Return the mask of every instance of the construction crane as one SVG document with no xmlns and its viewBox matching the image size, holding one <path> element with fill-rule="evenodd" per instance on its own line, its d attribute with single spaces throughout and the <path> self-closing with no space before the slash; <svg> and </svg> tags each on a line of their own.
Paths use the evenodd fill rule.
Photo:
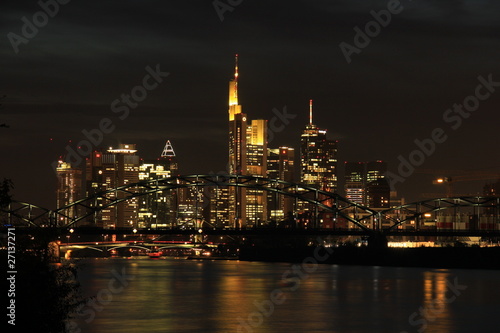
<svg viewBox="0 0 500 333">
<path fill-rule="evenodd" d="M 445 170 L 423 169 L 418 169 L 414 172 L 424 174 L 430 174 L 434 176 L 432 183 L 436 185 L 446 185 L 446 197 L 452 197 L 455 195 L 454 192 L 453 185 L 458 182 L 474 181 L 483 180 L 496 181 L 500 180 L 500 172 L 472 170 Z M 494 167 L 498 170 L 499 167 Z"/>
</svg>

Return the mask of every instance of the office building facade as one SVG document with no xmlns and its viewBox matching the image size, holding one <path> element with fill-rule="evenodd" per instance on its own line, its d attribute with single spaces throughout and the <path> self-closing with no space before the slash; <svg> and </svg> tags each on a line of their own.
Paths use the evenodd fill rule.
<svg viewBox="0 0 500 333">
<path fill-rule="evenodd" d="M 177 223 L 178 190 L 168 190 L 153 193 L 139 197 L 138 227 L 145 227 L 158 228 L 165 227 L 175 227 Z M 174 150 L 170 141 L 167 141 L 160 157 L 154 160 L 145 161 L 141 159 L 139 167 L 139 181 L 154 181 L 159 179 L 172 177 L 178 175 L 178 167 Z"/>
<path fill-rule="evenodd" d="M 390 187 L 384 174 L 387 172 L 387 163 L 383 161 L 377 160 L 378 161 L 362 162 L 345 162 L 345 195 L 347 200 L 372 208 L 389 208 L 391 198 Z"/>
<path fill-rule="evenodd" d="M 328 139 L 327 136 L 327 130 L 320 128 L 313 124 L 312 119 L 312 100 L 310 100 L 310 120 L 303 131 L 301 135 L 301 182 L 307 185 L 326 191 L 333 192 L 337 192 L 337 141 Z"/>
<path fill-rule="evenodd" d="M 294 181 L 294 170 L 295 150 L 292 148 L 284 146 L 277 148 L 267 148 L 267 161 L 268 165 L 267 174 L 267 178 L 281 180 L 290 183 Z M 268 220 L 271 221 L 278 222 L 284 220 L 287 214 L 293 213 L 294 207 L 294 198 L 274 192 L 268 192 Z M 282 190 L 285 186 L 279 185 Z"/>
<path fill-rule="evenodd" d="M 56 208 L 61 208 L 70 204 L 82 198 L 83 192 L 83 188 L 82 169 L 74 167 L 69 163 L 59 159 L 56 170 L 57 178 L 56 201 Z M 82 213 L 77 206 L 75 206 L 64 212 L 67 217 L 61 217 L 57 224 L 62 225 L 68 224 L 73 219 L 77 217 Z"/>
<path fill-rule="evenodd" d="M 135 144 L 121 144 L 116 148 L 111 147 L 105 152 L 94 151 L 86 161 L 86 196 L 91 196 L 99 192 L 106 191 L 124 185 L 135 183 L 139 181 L 139 158 Z M 99 197 L 92 205 L 104 207 L 95 219 L 98 226 L 105 228 L 138 227 L 138 198 L 133 198 L 122 202 L 112 206 L 106 207 L 109 201 Z M 122 192 L 113 192 L 106 194 L 111 200 L 124 198 L 126 194 Z"/>
</svg>

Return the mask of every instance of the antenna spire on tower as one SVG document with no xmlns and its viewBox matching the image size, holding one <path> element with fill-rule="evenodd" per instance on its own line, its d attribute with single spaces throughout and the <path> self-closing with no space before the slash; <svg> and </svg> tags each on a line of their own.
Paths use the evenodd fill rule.
<svg viewBox="0 0 500 333">
<path fill-rule="evenodd" d="M 234 82 L 234 97 L 237 102 L 238 99 L 238 75 L 239 77 L 238 68 L 238 54 L 235 54 L 235 65 Z"/>
<path fill-rule="evenodd" d="M 167 140 L 166 144 L 161 155 L 161 157 L 174 157 L 176 156 L 172 145 L 170 142 L 170 140 Z"/>
<path fill-rule="evenodd" d="M 313 101 L 314 100 L 310 99 L 309 104 L 309 124 L 312 125 L 313 117 Z"/>
<path fill-rule="evenodd" d="M 235 81 L 237 81 L 238 77 L 238 54 L 235 54 L 235 72 L 234 77 L 235 75 Z"/>
</svg>

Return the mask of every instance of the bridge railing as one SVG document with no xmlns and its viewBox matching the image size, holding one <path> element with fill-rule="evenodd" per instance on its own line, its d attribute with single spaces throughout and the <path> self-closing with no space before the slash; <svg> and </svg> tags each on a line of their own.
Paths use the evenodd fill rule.
<svg viewBox="0 0 500 333">
<path fill-rule="evenodd" d="M 499 215 L 500 197 L 472 197 L 440 198 L 422 201 L 382 210 L 369 208 L 350 201 L 335 193 L 321 190 L 307 185 L 260 177 L 233 175 L 187 175 L 143 181 L 96 193 L 54 210 L 20 202 L 14 202 L 3 212 L 7 219 L 7 223 L 24 223 L 29 226 L 56 226 L 77 227 L 79 222 L 103 227 L 108 223 L 113 227 L 127 226 L 138 227 L 138 225 L 124 225 L 112 220 L 112 215 L 125 208 L 116 209 L 120 206 L 128 205 L 129 210 L 139 210 L 141 201 L 150 203 L 149 209 L 155 209 L 158 214 L 162 208 L 158 205 L 154 206 L 155 201 L 159 196 L 169 199 L 169 209 L 174 206 L 175 214 L 179 215 L 179 191 L 191 190 L 194 194 L 192 206 L 196 207 L 192 220 L 201 226 L 218 227 L 213 221 L 205 221 L 200 225 L 201 211 L 210 200 L 219 199 L 220 189 L 237 188 L 244 189 L 240 193 L 257 196 L 261 194 L 266 201 L 268 194 L 288 199 L 294 214 L 288 217 L 290 223 L 287 227 L 304 228 L 325 228 L 345 227 L 363 230 L 393 230 L 402 228 L 419 230 L 432 227 L 445 229 L 450 227 L 449 216 L 453 216 L 451 228 L 457 228 L 456 223 L 466 223 L 458 225 L 463 228 L 481 228 L 486 225 L 496 230 L 500 222 Z M 230 210 L 231 204 L 227 202 L 226 210 Z M 226 191 L 226 200 L 235 200 L 229 198 Z M 255 222 L 255 227 L 263 226 Z M 172 224 L 176 224 L 178 220 L 174 220 Z"/>
</svg>

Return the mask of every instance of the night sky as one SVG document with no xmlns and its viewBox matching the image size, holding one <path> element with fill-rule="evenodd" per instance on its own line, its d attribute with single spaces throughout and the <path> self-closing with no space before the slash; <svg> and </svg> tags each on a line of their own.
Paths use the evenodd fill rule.
<svg viewBox="0 0 500 333">
<path fill-rule="evenodd" d="M 339 45 L 343 42 L 353 45 L 357 26 L 362 30 L 374 18 L 370 12 L 388 9 L 388 1 L 317 0 L 313 1 L 233 0 L 233 10 L 224 12 L 222 22 L 211 0 L 173 1 L 70 1 L 38 29 L 38 33 L 17 46 L 17 54 L 8 36 L 10 32 L 22 37 L 23 17 L 30 21 L 41 8 L 36 1 L 3 0 L 0 6 L 0 56 L 2 72 L 0 94 L 6 95 L 0 113 L 0 124 L 7 123 L 11 128 L 0 127 L 0 177 L 12 178 L 15 186 L 14 199 L 54 208 L 56 178 L 51 166 L 68 144 L 75 149 L 79 141 L 85 139 L 82 130 L 97 129 L 102 118 L 109 118 L 115 128 L 103 137 L 103 148 L 121 143 L 136 143 L 141 157 L 149 159 L 159 156 L 167 139 L 171 141 L 177 154 L 181 174 L 224 172 L 227 163 L 228 81 L 232 76 L 235 52 L 239 54 L 239 101 L 250 119 L 271 119 L 275 108 L 296 115 L 268 146 L 288 145 L 299 149 L 300 133 L 308 121 L 308 101 L 314 99 L 314 124 L 328 130 L 330 138 L 339 140 L 339 172 L 343 175 L 343 161 L 386 160 L 393 174 L 398 174 L 398 156 L 408 157 L 417 147 L 413 140 L 429 139 L 434 129 L 441 128 L 448 139 L 436 145 L 435 152 L 425 157 L 421 167 L 428 173 L 413 173 L 395 187 L 408 201 L 424 199 L 421 193 L 445 193 L 444 188 L 431 184 L 432 177 L 443 174 L 439 170 L 500 171 L 498 116 L 500 109 L 500 86 L 460 123 L 443 120 L 446 110 L 474 95 L 480 76 L 500 82 L 499 2 L 494 0 L 403 0 L 388 24 L 372 37 L 369 44 L 352 54 L 349 64 Z M 112 111 L 111 103 L 142 83 L 148 66 L 157 67 L 169 75 L 124 117 Z M 486 180 L 456 184 L 456 194 L 480 193 Z"/>
</svg>

